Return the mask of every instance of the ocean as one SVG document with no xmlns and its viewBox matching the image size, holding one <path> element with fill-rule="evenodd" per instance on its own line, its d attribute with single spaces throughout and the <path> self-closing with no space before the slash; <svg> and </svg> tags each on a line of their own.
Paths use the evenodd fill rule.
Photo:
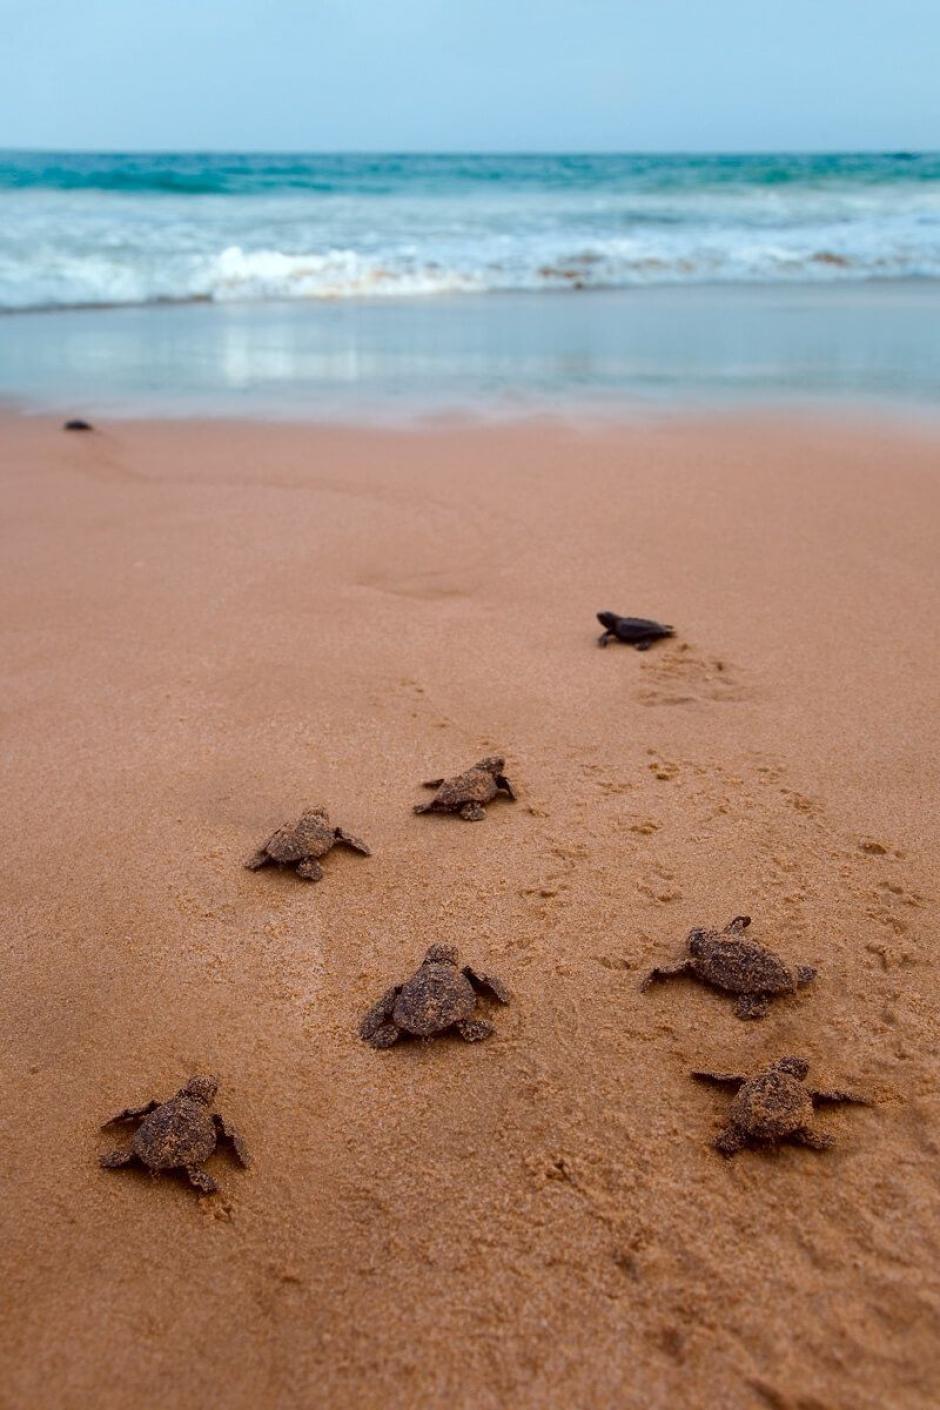
<svg viewBox="0 0 940 1410">
<path fill-rule="evenodd" d="M 838 155 L 359 155 L 65 154 L 0 152 L 0 314 L 45 314 L 43 325 L 0 317 L 0 397 L 14 401 L 88 399 L 99 405 L 230 410 L 233 395 L 249 410 L 321 407 L 333 389 L 374 401 L 408 395 L 443 406 L 480 398 L 644 397 L 729 387 L 934 397 L 940 386 L 936 291 L 940 288 L 940 155 L 911 153 Z M 784 310 L 804 310 L 799 329 L 788 327 Z M 145 310 L 154 318 L 114 318 L 115 311 Z M 728 318 L 748 335 L 729 337 Z"/>
<path fill-rule="evenodd" d="M 458 156 L 68 155 L 0 153 L 0 308 L 8 310 L 200 300 L 227 301 L 413 296 L 460 292 L 541 291 L 740 281 L 782 282 L 940 277 L 940 156 L 910 154 L 839 156 Z"/>
</svg>

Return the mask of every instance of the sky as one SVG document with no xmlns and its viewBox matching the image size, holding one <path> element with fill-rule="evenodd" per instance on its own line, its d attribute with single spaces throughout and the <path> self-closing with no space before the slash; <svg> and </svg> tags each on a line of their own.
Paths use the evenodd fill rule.
<svg viewBox="0 0 940 1410">
<path fill-rule="evenodd" d="M 0 0 L 0 147 L 114 150 L 563 150 L 888 150 L 940 149 L 940 0 L 147 0 Z"/>
</svg>

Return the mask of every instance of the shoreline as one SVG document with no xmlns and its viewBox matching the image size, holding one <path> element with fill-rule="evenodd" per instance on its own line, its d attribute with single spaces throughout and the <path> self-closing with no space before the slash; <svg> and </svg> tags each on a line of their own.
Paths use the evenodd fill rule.
<svg viewBox="0 0 940 1410">
<path fill-rule="evenodd" d="M 925 1410 L 936 1382 L 936 957 L 940 731 L 932 628 L 940 612 L 940 436 L 893 425 L 742 414 L 584 428 L 535 422 L 391 429 L 243 421 L 104 421 L 96 434 L 63 434 L 58 417 L 0 414 L 4 601 L 7 954 L 0 1005 L 9 1310 L 0 1323 L 0 1370 L 16 1410 L 118 1410 L 132 1382 L 187 1410 L 223 1393 L 230 1410 L 431 1407 L 735 1410 L 801 1401 L 846 1410 Z M 255 1159 L 250 1171 L 213 1157 L 223 1194 L 201 1201 L 180 1182 L 99 1170 L 100 1121 L 126 1104 L 166 1095 L 203 1070 L 220 1077 L 218 1108 L 242 1131 Z M 692 1068 L 749 1069 L 786 1052 L 806 1055 L 818 1085 L 861 1089 L 875 1105 L 823 1114 L 836 1148 L 719 1157 L 712 1148 L 726 1100 L 688 1080 Z M 379 1054 L 359 1042 L 355 1025 L 380 992 L 409 974 L 433 939 L 505 979 L 513 994 L 487 1043 L 403 1044 Z M 677 952 L 689 928 L 752 913 L 755 936 L 820 974 L 761 1022 L 741 1023 L 721 995 L 680 981 L 641 995 L 640 975 Z M 374 855 L 332 851 L 316 886 L 241 865 L 273 827 L 322 802 Z M 421 781 L 503 751 L 520 800 L 494 802 L 484 823 L 413 815 Z M 596 645 L 598 609 L 660 617 L 679 632 L 647 653 Z"/>
<path fill-rule="evenodd" d="M 864 436 L 872 434 L 928 446 L 940 442 L 940 412 L 925 405 L 894 402 L 876 404 L 855 402 L 782 400 L 750 403 L 653 405 L 602 408 L 588 404 L 559 407 L 538 406 L 470 409 L 458 406 L 422 411 L 403 411 L 394 419 L 386 407 L 359 408 L 346 416 L 255 413 L 236 416 L 222 410 L 218 414 L 170 412 L 157 415 L 112 411 L 100 414 L 63 400 L 59 406 L 36 406 L 0 400 L 0 435 L 6 425 L 32 426 L 63 433 L 66 420 L 93 416 L 92 432 L 100 436 L 149 428 L 179 432 L 211 427 L 217 431 L 272 431 L 317 436 L 344 435 L 400 438 L 445 435 L 556 432 L 569 437 L 607 438 L 673 430 L 718 433 L 730 428 L 783 432 L 795 426 L 836 435 Z"/>
<path fill-rule="evenodd" d="M 157 310 L 180 307 L 223 309 L 340 306 L 379 308 L 395 305 L 460 304 L 466 300 L 501 298 L 519 299 L 570 297 L 584 299 L 618 296 L 654 296 L 666 292 L 713 292 L 769 294 L 773 292 L 803 294 L 832 292 L 835 296 L 868 290 L 907 294 L 940 287 L 940 279 L 935 276 L 902 276 L 848 275 L 835 278 L 782 278 L 667 280 L 622 284 L 562 285 L 540 288 L 468 288 L 421 293 L 365 294 L 344 295 L 326 294 L 301 297 L 227 298 L 204 294 L 157 297 L 141 300 L 0 307 L 0 317 L 26 315 Z"/>
</svg>

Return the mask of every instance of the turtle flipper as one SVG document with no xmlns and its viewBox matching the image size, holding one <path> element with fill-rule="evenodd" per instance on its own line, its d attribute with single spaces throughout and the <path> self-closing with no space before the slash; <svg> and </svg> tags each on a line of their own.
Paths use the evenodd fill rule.
<svg viewBox="0 0 940 1410">
<path fill-rule="evenodd" d="M 655 982 L 682 975 L 694 973 L 694 969 L 690 960 L 684 960 L 671 966 L 660 966 L 651 970 L 642 981 L 640 987 L 641 991 L 645 991 Z"/>
<path fill-rule="evenodd" d="M 124 1109 L 103 1123 L 101 1129 L 106 1129 L 110 1126 L 121 1122 L 142 1119 L 157 1108 L 161 1103 L 155 1099 L 151 1099 L 148 1103 L 138 1107 Z"/>
<path fill-rule="evenodd" d="M 322 867 L 317 859 L 312 857 L 308 857 L 300 861 L 296 867 L 296 874 L 301 878 L 308 881 L 316 882 L 322 879 L 324 872 Z"/>
<path fill-rule="evenodd" d="M 720 1073 L 701 1070 L 695 1070 L 690 1074 L 693 1079 L 714 1084 L 732 1086 L 738 1088 L 748 1080 L 746 1076 L 738 1074 Z"/>
<path fill-rule="evenodd" d="M 427 789 L 437 789 L 445 782 L 444 777 L 432 780 L 427 780 L 422 782 L 421 786 Z"/>
<path fill-rule="evenodd" d="M 819 1132 L 808 1126 L 804 1126 L 793 1132 L 791 1138 L 794 1143 L 800 1144 L 816 1150 L 825 1150 L 831 1148 L 834 1144 L 834 1138 L 827 1133 Z"/>
<path fill-rule="evenodd" d="M 239 1132 L 218 1113 L 213 1113 L 213 1121 L 220 1136 L 231 1144 L 238 1160 L 242 1166 L 247 1168 L 251 1164 L 251 1159 L 245 1143 Z"/>
<path fill-rule="evenodd" d="M 509 1003 L 511 995 L 507 986 L 498 977 L 476 971 L 469 965 L 463 968 L 463 973 L 477 991 L 490 994 L 503 1004 Z"/>
<path fill-rule="evenodd" d="M 361 853 L 366 856 L 371 856 L 371 850 L 362 840 L 346 832 L 341 828 L 338 827 L 334 829 L 334 833 L 337 843 L 341 843 Z"/>
<path fill-rule="evenodd" d="M 769 1011 L 770 999 L 766 994 L 739 994 L 733 1010 L 738 1018 L 747 1020 L 764 1018 Z"/>
<path fill-rule="evenodd" d="M 497 789 L 507 794 L 511 800 L 516 801 L 517 796 L 509 780 L 502 774 L 498 774 L 495 779 Z"/>
<path fill-rule="evenodd" d="M 129 1147 L 115 1149 L 101 1155 L 99 1159 L 100 1166 L 105 1169 L 114 1169 L 124 1167 L 135 1163 L 137 1159 L 135 1152 Z"/>
<path fill-rule="evenodd" d="M 814 967 L 808 966 L 798 966 L 796 971 L 797 985 L 800 986 L 810 983 L 817 975 L 817 971 Z"/>
<path fill-rule="evenodd" d="M 256 851 L 244 861 L 244 868 L 251 870 L 257 870 L 269 864 L 272 860 L 265 847 Z"/>
<path fill-rule="evenodd" d="M 604 631 L 598 638 L 598 645 L 601 647 L 607 647 L 610 640 L 614 639 L 615 634 L 610 631 Z"/>
<path fill-rule="evenodd" d="M 745 1147 L 747 1141 L 744 1133 L 734 1126 L 728 1126 L 714 1142 L 715 1149 L 725 1156 L 732 1156 Z"/>
<path fill-rule="evenodd" d="M 207 1171 L 187 1166 L 186 1173 L 191 1184 L 202 1193 L 209 1194 L 217 1193 L 218 1188 L 217 1183 Z"/>
<path fill-rule="evenodd" d="M 398 1029 L 391 1021 L 396 1002 L 403 986 L 398 985 L 391 988 L 368 1010 L 359 1025 L 359 1035 L 362 1040 L 371 1043 L 375 1046 L 385 1047 L 391 1045 L 389 1041 L 374 1042 L 384 1028 L 392 1028 L 398 1037 Z M 383 1038 L 389 1038 L 390 1034 L 384 1034 Z"/>
<path fill-rule="evenodd" d="M 653 639 L 645 638 L 647 639 L 642 639 L 634 643 L 636 651 L 644 652 L 649 650 L 653 643 Z"/>
<path fill-rule="evenodd" d="M 872 1105 L 871 1099 L 863 1095 L 839 1090 L 810 1090 L 808 1094 L 814 1105 L 821 1103 L 850 1103 L 866 1105 Z"/>
<path fill-rule="evenodd" d="M 492 1025 L 484 1020 L 474 1019 L 466 1019 L 458 1022 L 455 1026 L 456 1031 L 465 1042 L 475 1042 L 480 1041 L 492 1035 L 495 1030 Z"/>
<path fill-rule="evenodd" d="M 401 1036 L 401 1031 L 394 1022 L 388 1021 L 378 1026 L 367 1040 L 372 1047 L 381 1050 L 389 1048 L 395 1044 Z"/>
<path fill-rule="evenodd" d="M 460 807 L 460 815 L 463 820 L 468 821 L 480 821 L 486 819 L 486 813 L 484 807 L 478 802 L 469 802 Z"/>
</svg>

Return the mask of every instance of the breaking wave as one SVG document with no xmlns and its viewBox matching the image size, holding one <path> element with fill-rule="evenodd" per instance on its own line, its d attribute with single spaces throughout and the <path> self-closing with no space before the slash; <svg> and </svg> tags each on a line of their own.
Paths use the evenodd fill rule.
<svg viewBox="0 0 940 1410">
<path fill-rule="evenodd" d="M 787 282 L 940 278 L 940 158 L 900 153 L 857 157 L 269 157 L 0 155 L 0 309 L 15 310 L 182 301 L 330 300 L 729 282 Z"/>
</svg>

